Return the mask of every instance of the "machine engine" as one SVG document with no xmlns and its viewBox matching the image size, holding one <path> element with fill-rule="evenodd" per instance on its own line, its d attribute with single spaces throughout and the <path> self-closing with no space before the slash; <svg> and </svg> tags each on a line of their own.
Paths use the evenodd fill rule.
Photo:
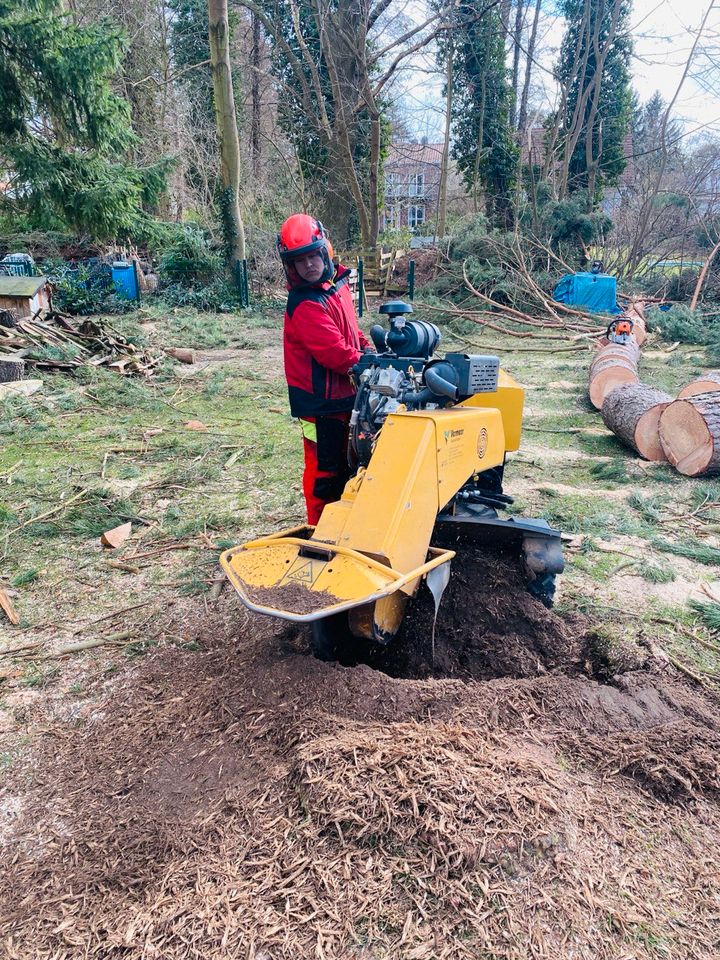
<svg viewBox="0 0 720 960">
<path fill-rule="evenodd" d="M 389 332 L 377 323 L 369 332 L 378 353 L 365 353 L 354 369 L 357 391 L 355 406 L 351 416 L 348 457 L 352 471 L 368 466 L 379 433 L 388 415 L 402 411 L 435 410 L 453 406 L 479 394 L 495 394 L 498 388 L 499 360 L 497 356 L 448 353 L 442 358 L 432 358 L 442 338 L 439 329 L 430 322 L 408 318 L 413 308 L 402 300 L 381 305 L 379 312 L 389 317 Z M 472 475 L 438 516 L 432 542 L 447 547 L 456 548 L 460 540 L 497 546 L 507 545 L 521 553 L 529 591 L 547 606 L 552 606 L 555 590 L 555 578 L 564 568 L 560 538 L 542 519 L 500 519 L 497 514 L 513 504 L 513 497 L 504 494 L 502 484 L 504 469 L 503 464 Z"/>
<path fill-rule="evenodd" d="M 394 301 L 380 306 L 380 313 L 388 315 L 390 324 L 389 332 L 378 324 L 369 331 L 378 353 L 365 353 L 354 369 L 357 391 L 355 406 L 351 416 L 349 452 L 351 465 L 354 469 L 368 464 L 375 440 L 388 415 L 403 410 L 440 409 L 453 405 L 478 393 L 494 393 L 498 388 L 499 361 L 496 356 L 447 353 L 443 359 L 431 359 L 440 342 L 441 334 L 436 325 L 425 321 L 406 318 L 413 308 L 403 301 Z"/>
</svg>

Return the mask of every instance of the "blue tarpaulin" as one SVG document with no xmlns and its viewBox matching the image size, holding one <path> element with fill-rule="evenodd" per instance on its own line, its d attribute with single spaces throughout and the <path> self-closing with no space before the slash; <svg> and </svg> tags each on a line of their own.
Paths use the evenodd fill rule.
<svg viewBox="0 0 720 960">
<path fill-rule="evenodd" d="M 583 307 L 592 312 L 617 314 L 622 312 L 617 304 L 616 295 L 616 278 L 606 274 L 595 274 L 587 272 L 565 275 L 558 283 L 553 293 L 554 300 L 572 306 Z"/>
</svg>

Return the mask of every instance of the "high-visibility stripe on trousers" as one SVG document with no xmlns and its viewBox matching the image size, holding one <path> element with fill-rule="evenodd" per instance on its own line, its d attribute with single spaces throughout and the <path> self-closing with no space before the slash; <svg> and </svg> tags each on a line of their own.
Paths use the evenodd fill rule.
<svg viewBox="0 0 720 960">
<path fill-rule="evenodd" d="M 348 427 L 350 416 L 349 412 L 331 416 L 299 419 L 303 436 L 304 456 L 303 491 L 306 504 L 308 523 L 314 525 L 319 521 L 323 509 L 326 504 L 340 499 L 345 484 L 349 476 L 347 461 Z"/>
</svg>

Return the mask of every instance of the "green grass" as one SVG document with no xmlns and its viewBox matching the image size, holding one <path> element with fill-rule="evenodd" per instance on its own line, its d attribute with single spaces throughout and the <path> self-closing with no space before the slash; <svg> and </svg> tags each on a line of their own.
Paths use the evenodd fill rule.
<svg viewBox="0 0 720 960">
<path fill-rule="evenodd" d="M 703 565 L 720 566 L 720 548 L 685 541 L 675 542 L 659 539 L 654 539 L 650 542 L 655 549 L 675 555 L 685 557 Z"/>
<path fill-rule="evenodd" d="M 711 601 L 709 602 L 700 601 L 691 599 L 688 606 L 697 614 L 704 625 L 713 630 L 720 630 L 720 604 Z"/>
</svg>

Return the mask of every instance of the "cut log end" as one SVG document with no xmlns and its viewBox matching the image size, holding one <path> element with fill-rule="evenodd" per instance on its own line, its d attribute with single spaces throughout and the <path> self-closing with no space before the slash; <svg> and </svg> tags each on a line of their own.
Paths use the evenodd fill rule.
<svg viewBox="0 0 720 960">
<path fill-rule="evenodd" d="M 638 452 L 645 460 L 656 462 L 665 462 L 667 459 L 659 437 L 659 420 L 667 405 L 656 406 L 641 416 L 635 428 L 635 445 Z"/>
<path fill-rule="evenodd" d="M 637 372 L 631 369 L 617 366 L 613 366 L 598 373 L 593 379 L 589 387 L 589 394 L 591 402 L 596 409 L 601 410 L 605 400 L 611 391 L 624 384 L 631 384 L 639 382 Z"/>
<path fill-rule="evenodd" d="M 682 399 L 702 393 L 707 393 L 720 391 L 720 371 L 716 370 L 711 370 L 686 385 L 678 394 L 678 399 Z"/>
<path fill-rule="evenodd" d="M 661 415 L 659 429 L 660 441 L 669 462 L 681 473 L 687 476 L 695 476 L 720 472 L 720 460 L 716 461 L 715 454 L 716 444 L 720 449 L 720 423 L 702 409 L 698 409 L 691 399 L 683 399 L 672 402 Z M 720 401 L 714 405 L 720 409 Z M 698 396 L 707 397 L 707 394 Z"/>
</svg>

